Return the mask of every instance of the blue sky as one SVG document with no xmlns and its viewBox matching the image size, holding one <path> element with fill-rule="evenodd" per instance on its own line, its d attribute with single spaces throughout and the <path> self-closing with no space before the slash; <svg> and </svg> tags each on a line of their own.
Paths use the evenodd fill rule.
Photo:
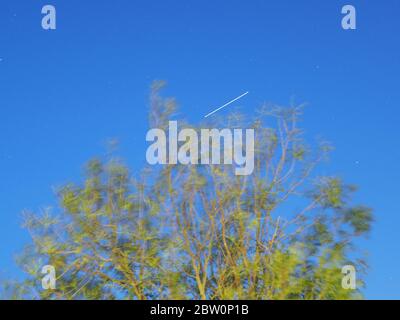
<svg viewBox="0 0 400 320">
<path fill-rule="evenodd" d="M 93 156 L 105 154 L 105 140 L 115 137 L 120 140 L 120 151 L 132 168 L 138 171 L 145 162 L 148 97 L 149 86 L 153 79 L 166 79 L 169 84 L 166 94 L 178 97 L 180 104 L 180 115 L 196 122 L 213 109 L 246 91 L 251 92 L 234 106 L 251 115 L 264 101 L 286 105 L 292 100 L 309 103 L 303 124 L 309 137 L 321 135 L 333 143 L 336 149 L 324 171 L 330 174 L 337 174 L 360 187 L 356 201 L 374 207 L 376 220 L 371 237 L 361 245 L 369 252 L 370 269 L 365 292 L 367 298 L 400 298 L 400 207 L 398 182 L 400 178 L 399 126 L 400 76 L 400 2 L 396 0 L 342 1 L 306 0 L 302 1 L 284 0 L 212 1 L 186 0 L 44 1 L 1 0 L 0 8 L 0 278 L 19 275 L 12 258 L 29 239 L 25 231 L 20 228 L 22 209 L 36 209 L 55 202 L 52 187 L 71 181 L 79 180 L 83 164 Z M 46 31 L 41 28 L 41 7 L 46 4 L 55 5 L 57 12 L 57 30 Z M 357 30 L 342 30 L 341 25 L 341 7 L 350 3 L 357 8 Z"/>
</svg>

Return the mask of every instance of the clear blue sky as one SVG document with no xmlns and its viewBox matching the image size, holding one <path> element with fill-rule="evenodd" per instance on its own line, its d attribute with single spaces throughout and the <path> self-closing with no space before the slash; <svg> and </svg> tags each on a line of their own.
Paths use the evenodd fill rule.
<svg viewBox="0 0 400 320">
<path fill-rule="evenodd" d="M 292 100 L 309 103 L 303 124 L 309 137 L 322 135 L 337 147 L 325 172 L 338 174 L 348 181 L 361 186 L 356 201 L 373 206 L 377 220 L 370 238 L 361 244 L 369 253 L 370 270 L 365 293 L 367 298 L 400 298 L 400 188 L 399 152 L 400 50 L 400 4 L 398 0 L 339 1 L 303 0 L 253 0 L 241 1 L 159 0 L 69 1 L 1 0 L 0 8 L 0 277 L 18 276 L 12 256 L 29 240 L 26 232 L 20 229 L 22 208 L 35 209 L 54 202 L 53 186 L 80 179 L 83 164 L 93 156 L 105 154 L 104 141 L 115 136 L 121 141 L 120 152 L 135 170 L 145 163 L 148 88 L 153 79 L 165 79 L 170 83 L 166 93 L 179 98 L 181 116 L 197 122 L 213 108 L 246 91 L 251 92 L 237 104 L 241 111 L 250 114 L 265 101 L 287 104 Z M 44 31 L 41 27 L 41 7 L 50 3 L 57 8 L 57 31 Z M 350 3 L 357 8 L 357 31 L 346 31 L 341 28 L 341 7 Z"/>
</svg>

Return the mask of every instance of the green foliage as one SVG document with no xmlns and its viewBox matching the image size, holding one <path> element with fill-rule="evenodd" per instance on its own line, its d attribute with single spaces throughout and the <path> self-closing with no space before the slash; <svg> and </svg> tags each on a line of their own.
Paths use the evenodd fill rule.
<svg viewBox="0 0 400 320">
<path fill-rule="evenodd" d="M 52 213 L 49 208 L 40 214 L 27 213 L 25 225 L 32 237 L 32 242 L 20 256 L 19 263 L 28 274 L 25 282 L 5 286 L 9 298 L 62 299 L 348 299 L 361 297 L 359 291 L 344 290 L 341 286 L 341 267 L 351 262 L 361 274 L 364 266 L 354 249 L 354 238 L 368 233 L 373 216 L 369 208 L 351 205 L 351 194 L 356 190 L 336 177 L 314 177 L 313 170 L 329 150 L 326 144 L 313 148 L 307 146 L 297 125 L 302 108 L 263 107 L 256 119 L 248 121 L 236 114 L 228 118 L 230 127 L 252 127 L 256 129 L 255 170 L 251 176 L 235 176 L 231 166 L 194 166 L 170 165 L 159 168 L 147 168 L 137 177 L 133 177 L 122 162 L 114 158 L 105 161 L 98 159 L 90 161 L 86 168 L 84 180 L 78 184 L 69 184 L 57 191 L 59 208 Z M 155 83 L 151 96 L 150 124 L 162 129 L 176 110 L 175 100 L 163 98 L 158 94 L 164 83 Z M 42 290 L 40 268 L 47 264 L 54 265 L 57 273 L 57 286 L 55 290 Z M 277 125 L 266 126 L 272 118 Z"/>
</svg>

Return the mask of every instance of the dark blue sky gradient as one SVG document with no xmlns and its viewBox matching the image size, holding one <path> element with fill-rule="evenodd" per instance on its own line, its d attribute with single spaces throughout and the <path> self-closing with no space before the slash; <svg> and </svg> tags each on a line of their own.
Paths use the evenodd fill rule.
<svg viewBox="0 0 400 320">
<path fill-rule="evenodd" d="M 234 105 L 250 116 L 264 101 L 287 105 L 293 99 L 297 102 L 308 102 L 303 124 L 309 138 L 320 134 L 333 143 L 336 148 L 328 165 L 323 166 L 324 173 L 337 174 L 360 187 L 356 201 L 374 207 L 377 220 L 370 238 L 360 243 L 369 253 L 370 271 L 365 292 L 367 298 L 400 298 L 400 249 L 399 153 L 400 49 L 400 2 L 396 0 L 340 1 L 303 0 L 253 0 L 241 1 L 159 0 L 69 1 L 2 0 L 0 6 L 0 277 L 17 276 L 13 257 L 28 240 L 27 233 L 20 228 L 22 209 L 34 209 L 55 204 L 52 187 L 71 181 L 79 181 L 83 164 L 93 156 L 105 154 L 105 140 L 115 137 L 121 141 L 120 152 L 134 170 L 139 170 L 145 160 L 149 84 L 155 79 L 165 79 L 170 83 L 165 93 L 178 98 L 181 116 L 197 123 L 210 111 L 246 91 L 251 92 Z M 46 31 L 41 28 L 41 7 L 50 3 L 57 8 L 57 31 Z M 350 3 L 357 8 L 357 31 L 346 31 L 341 28 L 341 7 Z"/>
</svg>

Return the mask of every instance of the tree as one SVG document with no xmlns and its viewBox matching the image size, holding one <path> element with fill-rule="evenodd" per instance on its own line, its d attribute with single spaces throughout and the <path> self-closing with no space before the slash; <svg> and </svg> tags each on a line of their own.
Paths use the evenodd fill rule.
<svg viewBox="0 0 400 320">
<path fill-rule="evenodd" d="M 335 177 L 319 177 L 314 174 L 315 166 L 325 158 L 331 148 L 324 142 L 313 148 L 305 143 L 298 121 L 302 113 L 302 107 L 283 108 L 274 106 L 264 106 L 255 119 L 247 120 L 240 114 L 234 113 L 228 119 L 228 126 L 255 128 L 256 134 L 254 174 L 247 176 L 236 176 L 230 165 L 169 165 L 147 168 L 134 178 L 122 161 L 114 157 L 104 160 L 91 160 L 87 166 L 84 181 L 80 184 L 69 184 L 58 190 L 59 209 L 55 212 L 44 210 L 40 214 L 26 213 L 25 226 L 31 235 L 32 242 L 20 257 L 19 262 L 28 275 L 25 282 L 9 286 L 8 293 L 15 298 L 68 299 L 347 299 L 361 298 L 362 277 L 366 267 L 354 245 L 355 238 L 368 234 L 372 220 L 371 208 L 351 205 L 351 196 L 356 188 Z M 153 85 L 150 98 L 150 127 L 164 128 L 176 110 L 176 102 L 159 95 L 164 83 L 157 82 Z M 40 269 L 45 265 L 55 266 L 57 281 L 55 290 L 42 290 Z M 357 290 L 343 289 L 341 268 L 349 263 L 357 269 Z M 217 121 L 206 125 L 219 126 Z"/>
</svg>

